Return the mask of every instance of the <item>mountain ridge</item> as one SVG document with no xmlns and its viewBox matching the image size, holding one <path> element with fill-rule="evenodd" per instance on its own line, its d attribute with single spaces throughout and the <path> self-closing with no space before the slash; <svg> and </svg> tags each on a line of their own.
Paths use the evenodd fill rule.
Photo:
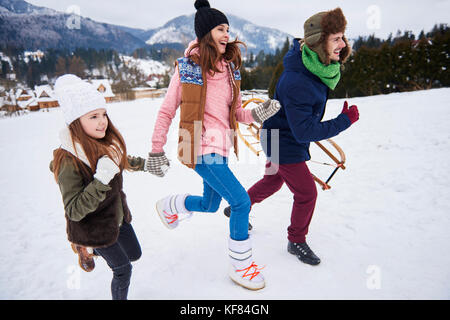
<svg viewBox="0 0 450 320">
<path fill-rule="evenodd" d="M 185 46 L 195 38 L 194 25 L 194 13 L 176 17 L 170 20 L 161 27 L 148 29 L 141 29 L 94 21 L 90 18 L 33 5 L 23 0 L 0 0 L 0 37 L 6 45 L 12 45 L 29 50 L 46 49 L 51 48 L 72 50 L 78 47 L 90 47 L 96 49 L 114 49 L 128 54 L 139 48 L 155 45 L 160 46 L 177 44 Z M 237 38 L 247 44 L 248 51 L 256 54 L 263 49 L 267 53 L 272 52 L 282 46 L 287 37 L 293 36 L 276 29 L 256 25 L 247 20 L 227 13 L 230 23 L 230 31 L 231 39 Z"/>
</svg>

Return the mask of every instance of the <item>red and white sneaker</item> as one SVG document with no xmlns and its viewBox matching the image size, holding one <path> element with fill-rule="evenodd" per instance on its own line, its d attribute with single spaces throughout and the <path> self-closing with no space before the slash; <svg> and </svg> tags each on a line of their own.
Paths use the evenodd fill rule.
<svg viewBox="0 0 450 320">
<path fill-rule="evenodd" d="M 250 238 L 243 241 L 237 241 L 230 238 L 229 241 L 229 251 L 230 261 L 229 276 L 234 282 L 247 289 L 252 290 L 258 290 L 265 287 L 265 281 L 263 276 L 260 271 L 265 267 L 259 267 L 252 259 L 252 251 Z"/>
<path fill-rule="evenodd" d="M 172 195 L 157 201 L 156 205 L 156 209 L 161 220 L 166 227 L 170 229 L 174 229 L 178 226 L 179 222 L 192 216 L 192 212 L 188 211 L 185 207 L 184 203 L 186 198 L 188 194 L 182 195 Z M 181 218 L 180 216 L 185 216 Z"/>
</svg>

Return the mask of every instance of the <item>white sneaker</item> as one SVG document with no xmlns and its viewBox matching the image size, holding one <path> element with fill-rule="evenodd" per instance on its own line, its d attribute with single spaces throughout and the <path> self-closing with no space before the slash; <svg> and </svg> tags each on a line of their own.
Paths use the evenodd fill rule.
<svg viewBox="0 0 450 320">
<path fill-rule="evenodd" d="M 161 220 L 166 227 L 170 229 L 173 229 L 177 227 L 180 221 L 181 221 L 192 216 L 192 212 L 188 211 L 185 207 L 184 203 L 186 198 L 188 194 L 182 195 L 172 195 L 157 201 L 156 205 L 156 209 Z M 186 215 L 181 219 L 179 218 L 180 214 Z"/>
<path fill-rule="evenodd" d="M 265 281 L 263 275 L 259 272 L 265 267 L 259 268 L 252 259 L 252 251 L 250 238 L 243 241 L 236 241 L 230 238 L 229 241 L 229 250 L 230 262 L 229 275 L 232 280 L 236 283 L 247 289 L 254 290 L 258 290 L 265 287 Z"/>
</svg>

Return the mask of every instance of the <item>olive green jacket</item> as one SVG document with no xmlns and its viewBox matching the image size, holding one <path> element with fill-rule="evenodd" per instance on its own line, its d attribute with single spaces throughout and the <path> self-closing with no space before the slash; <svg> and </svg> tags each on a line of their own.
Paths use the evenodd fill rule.
<svg viewBox="0 0 450 320">
<path fill-rule="evenodd" d="M 68 218 L 72 221 L 79 222 L 89 214 L 97 210 L 99 204 L 106 199 L 107 192 L 112 189 L 110 185 L 105 185 L 97 179 L 93 179 L 89 184 L 85 185 L 83 177 L 70 158 L 67 158 L 62 161 L 58 176 L 58 183 L 62 196 L 65 212 Z M 133 171 L 144 171 L 145 159 L 138 157 L 128 157 L 128 161 Z M 115 205 L 118 211 L 118 226 L 122 223 L 124 214 L 123 209 L 123 205 L 119 196 Z M 53 160 L 50 163 L 50 169 L 53 173 Z"/>
</svg>

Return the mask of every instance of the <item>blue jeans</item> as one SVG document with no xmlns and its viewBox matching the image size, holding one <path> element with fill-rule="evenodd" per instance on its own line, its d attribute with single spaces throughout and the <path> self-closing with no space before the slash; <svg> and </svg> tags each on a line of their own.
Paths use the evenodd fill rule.
<svg viewBox="0 0 450 320">
<path fill-rule="evenodd" d="M 132 272 L 132 266 L 130 262 L 138 260 L 141 256 L 141 248 L 132 226 L 124 221 L 123 220 L 117 242 L 108 247 L 102 248 L 95 248 L 94 253 L 103 257 L 113 272 L 113 277 L 111 285 L 112 300 L 126 300 Z"/>
<path fill-rule="evenodd" d="M 203 196 L 188 196 L 185 201 L 186 210 L 200 212 L 215 212 L 219 209 L 220 203 L 223 197 L 229 204 L 231 209 L 231 213 L 229 222 L 230 234 L 231 239 L 239 241 L 248 239 L 248 230 L 249 214 L 251 207 L 250 199 L 246 191 L 228 167 L 227 158 L 217 154 L 209 154 L 198 157 L 195 170 L 203 179 Z"/>
</svg>

